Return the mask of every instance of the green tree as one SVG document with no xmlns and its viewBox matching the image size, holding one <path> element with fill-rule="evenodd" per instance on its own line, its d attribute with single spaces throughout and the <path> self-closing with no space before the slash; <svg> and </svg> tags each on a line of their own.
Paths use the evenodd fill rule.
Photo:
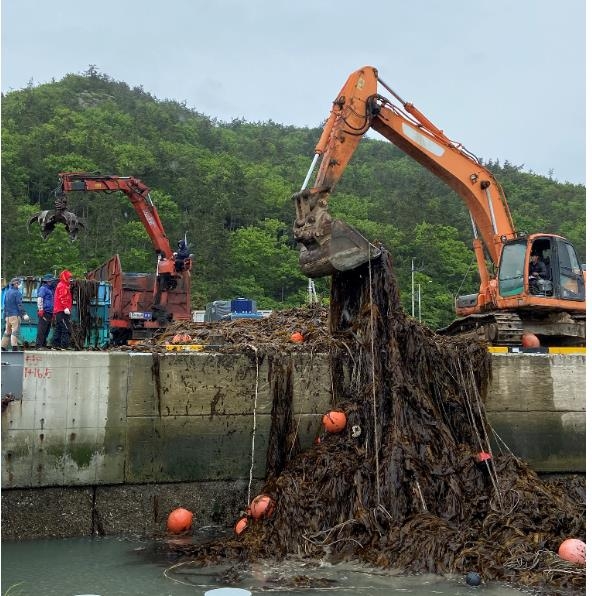
<svg viewBox="0 0 592 596">
<path fill-rule="evenodd" d="M 256 299 L 260 308 L 276 308 L 301 305 L 305 303 L 308 286 L 306 278 L 298 273 L 298 254 L 286 244 L 285 223 L 275 219 L 267 219 L 257 225 L 239 229 L 232 232 L 231 245 L 231 283 L 227 286 L 231 296 L 240 295 Z"/>
</svg>

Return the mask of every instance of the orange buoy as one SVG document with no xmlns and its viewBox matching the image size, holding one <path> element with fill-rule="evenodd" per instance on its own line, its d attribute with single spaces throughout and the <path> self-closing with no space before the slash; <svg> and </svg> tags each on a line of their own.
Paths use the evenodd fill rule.
<svg viewBox="0 0 592 596">
<path fill-rule="evenodd" d="M 488 454 L 490 453 L 484 451 L 480 451 L 477 455 L 476 453 L 475 459 L 478 463 L 486 461 L 491 460 L 491 454 Z"/>
<path fill-rule="evenodd" d="M 536 348 L 540 347 L 540 341 L 538 337 L 534 334 L 530 333 L 526 333 L 522 335 L 522 346 L 526 348 Z"/>
<path fill-rule="evenodd" d="M 250 505 L 249 510 L 250 515 L 255 519 L 268 518 L 272 516 L 275 506 L 274 501 L 267 495 L 262 494 L 258 496 L 253 499 Z"/>
<path fill-rule="evenodd" d="M 186 343 L 192 341 L 192 336 L 186 333 L 178 333 L 173 336 L 171 343 L 175 344 Z"/>
<path fill-rule="evenodd" d="M 293 332 L 290 338 L 293 343 L 302 343 L 304 340 L 304 336 L 299 332 Z"/>
<path fill-rule="evenodd" d="M 347 420 L 346 414 L 341 411 L 330 411 L 323 416 L 322 423 L 326 431 L 332 433 L 336 433 L 341 431 L 345 428 Z"/>
<path fill-rule="evenodd" d="M 235 534 L 239 535 L 244 531 L 248 524 L 248 519 L 247 517 L 243 517 L 239 519 L 235 525 L 234 530 Z"/>
<path fill-rule="evenodd" d="M 193 513 L 183 508 L 177 508 L 169 514 L 167 522 L 167 530 L 175 535 L 187 531 L 191 528 L 193 517 Z"/>
<path fill-rule="evenodd" d="M 569 538 L 563 541 L 558 550 L 558 556 L 567 561 L 578 564 L 585 565 L 586 559 L 586 546 L 584 542 L 578 539 Z"/>
</svg>

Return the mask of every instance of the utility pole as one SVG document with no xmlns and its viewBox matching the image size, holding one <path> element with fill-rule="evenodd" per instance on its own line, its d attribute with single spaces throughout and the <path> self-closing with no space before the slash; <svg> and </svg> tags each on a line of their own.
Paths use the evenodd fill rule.
<svg viewBox="0 0 592 596">
<path fill-rule="evenodd" d="M 418 283 L 418 309 L 419 321 L 421 324 L 422 320 L 422 309 L 421 288 L 421 283 Z M 427 284 L 432 283 L 432 280 L 427 280 Z"/>
<path fill-rule="evenodd" d="M 318 301 L 315 284 L 313 279 L 309 278 L 308 283 L 308 300 L 310 305 L 318 303 Z"/>
</svg>

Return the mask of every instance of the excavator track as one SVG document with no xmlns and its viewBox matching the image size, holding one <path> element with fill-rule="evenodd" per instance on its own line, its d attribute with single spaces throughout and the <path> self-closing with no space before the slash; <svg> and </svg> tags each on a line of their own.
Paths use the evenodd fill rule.
<svg viewBox="0 0 592 596">
<path fill-rule="evenodd" d="M 545 317 L 532 317 L 526 310 L 521 316 L 517 313 L 491 313 L 470 315 L 453 321 L 449 326 L 436 330 L 439 334 L 449 336 L 472 336 L 493 346 L 521 346 L 523 334 L 531 333 L 537 336 L 542 346 L 573 347 L 585 347 L 585 325 L 586 315 L 582 313 L 550 313 Z"/>
<path fill-rule="evenodd" d="M 489 344 L 497 346 L 520 346 L 522 342 L 522 336 L 524 331 L 522 319 L 516 313 L 489 313 L 485 314 L 476 314 L 457 319 L 447 327 L 437 330 L 438 334 L 450 336 L 476 336 L 477 339 L 485 341 Z"/>
</svg>

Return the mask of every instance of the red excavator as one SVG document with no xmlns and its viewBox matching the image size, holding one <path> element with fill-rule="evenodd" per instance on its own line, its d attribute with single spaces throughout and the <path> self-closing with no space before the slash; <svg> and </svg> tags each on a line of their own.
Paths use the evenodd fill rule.
<svg viewBox="0 0 592 596">
<path fill-rule="evenodd" d="M 381 250 L 348 225 L 332 218 L 328 211 L 329 198 L 364 134 L 372 128 L 446 183 L 462 198 L 470 213 L 474 237 L 473 244 L 480 280 L 479 293 L 458 297 L 456 303 L 457 319 L 440 333 L 450 335 L 476 333 L 493 345 L 520 345 L 525 334 L 536 334 L 542 345 L 585 346 L 585 275 L 573 245 L 559 235 L 544 233 L 528 234 L 516 231 L 503 190 L 491 172 L 472 154 L 459 143 L 452 141 L 412 104 L 403 100 L 379 78 L 377 68 L 366 66 L 352 73 L 336 98 L 318 144 L 302 190 L 294 195 L 296 214 L 293 231 L 296 240 L 301 244 L 300 265 L 303 272 L 312 278 L 352 269 L 378 256 Z M 322 159 L 313 188 L 306 187 L 320 155 Z M 529 268 L 532 254 L 543 264 L 537 266 L 538 273 Z M 378 83 L 384 90 L 384 94 L 378 94 Z"/>
<path fill-rule="evenodd" d="M 110 310 L 110 326 L 113 344 L 123 344 L 130 340 L 144 339 L 173 321 L 191 320 L 190 295 L 190 274 L 192 266 L 192 257 L 189 253 L 186 239 L 179 241 L 177 251 L 173 252 L 156 208 L 150 197 L 150 189 L 138 178 L 80 172 L 59 173 L 59 185 L 56 191 L 55 209 L 40 212 L 29 220 L 29 224 L 39 222 L 44 239 L 58 223 L 64 224 L 71 238 L 75 239 L 84 222 L 71 212 L 67 211 L 67 192 L 123 192 L 129 199 L 151 239 L 157 258 L 155 273 L 124 273 L 117 254 L 99 268 L 88 273 L 86 278 L 98 281 L 109 281 L 112 285 L 112 298 Z"/>
</svg>

